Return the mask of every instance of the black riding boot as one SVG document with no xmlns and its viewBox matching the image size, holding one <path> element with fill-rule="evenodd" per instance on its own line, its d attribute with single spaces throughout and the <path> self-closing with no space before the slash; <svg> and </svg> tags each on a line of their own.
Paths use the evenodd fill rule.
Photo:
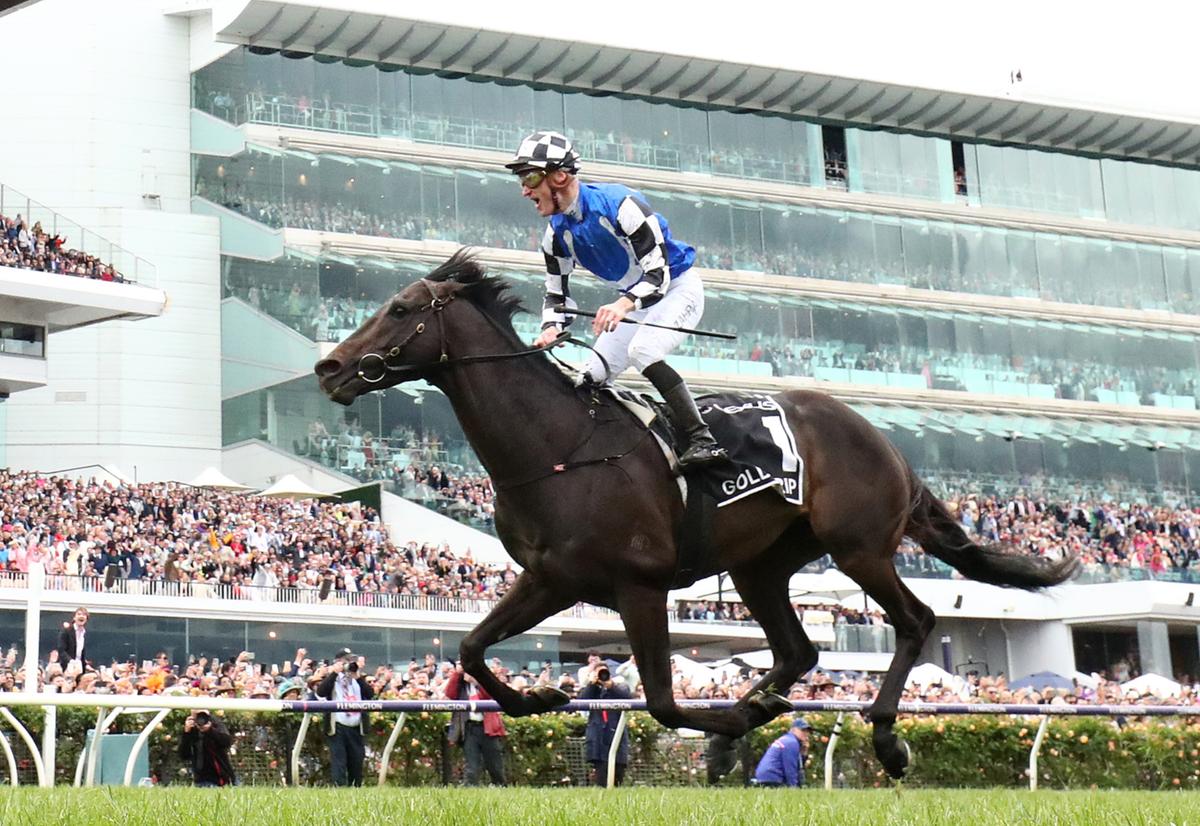
<svg viewBox="0 0 1200 826">
<path fill-rule="evenodd" d="M 676 429 L 687 437 L 687 444 L 678 457 L 679 468 L 684 471 L 729 460 L 728 453 L 715 439 L 703 420 L 687 385 L 677 372 L 664 362 L 659 361 L 645 369 L 643 374 L 660 394 L 669 407 Z"/>
</svg>

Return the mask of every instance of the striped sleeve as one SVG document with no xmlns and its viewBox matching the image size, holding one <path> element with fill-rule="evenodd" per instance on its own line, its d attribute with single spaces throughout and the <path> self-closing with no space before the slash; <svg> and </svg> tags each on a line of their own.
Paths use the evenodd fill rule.
<svg viewBox="0 0 1200 826">
<path fill-rule="evenodd" d="M 569 296 L 569 277 L 574 268 L 574 260 L 572 255 L 555 233 L 552 225 L 548 225 L 541 244 L 547 272 L 545 280 L 545 295 L 542 314 L 542 330 L 552 326 L 566 327 L 574 317 L 569 318 L 561 311 L 566 307 Z"/>
<path fill-rule="evenodd" d="M 662 228 L 657 216 L 645 203 L 631 196 L 625 196 L 618 209 L 617 222 L 621 232 L 628 237 L 643 274 L 642 278 L 625 291 L 624 295 L 634 302 L 637 310 L 651 306 L 664 296 L 669 286 L 671 277 Z"/>
</svg>

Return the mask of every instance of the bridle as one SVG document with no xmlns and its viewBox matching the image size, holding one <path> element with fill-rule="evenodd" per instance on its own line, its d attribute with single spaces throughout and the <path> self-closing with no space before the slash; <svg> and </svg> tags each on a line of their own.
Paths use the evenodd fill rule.
<svg viewBox="0 0 1200 826">
<path fill-rule="evenodd" d="M 590 345 L 572 337 L 568 331 L 562 331 L 556 339 L 544 347 L 533 347 L 512 352 L 449 358 L 446 347 L 445 323 L 440 314 L 458 294 L 452 293 L 440 298 L 427 278 L 419 282 L 430 292 L 431 301 L 413 312 L 431 314 L 438 327 L 440 355 L 436 361 L 418 365 L 397 365 L 388 360 L 398 358 L 406 347 L 427 329 L 426 321 L 420 321 L 406 337 L 383 354 L 372 352 L 362 355 L 359 360 L 357 376 L 369 385 L 379 383 L 390 374 L 407 374 L 412 377 L 422 376 L 432 371 L 467 364 L 484 363 L 519 358 L 540 353 L 546 353 L 563 344 L 572 343 L 591 349 L 601 359 L 607 375 L 609 371 L 607 360 Z M 516 488 L 544 478 L 579 468 L 600 464 L 615 465 L 631 453 L 649 436 L 650 431 L 647 427 L 631 446 L 618 453 L 580 460 L 569 460 L 516 477 L 492 480 L 495 490 Z M 591 394 L 592 400 L 589 412 L 591 426 L 581 442 L 568 455 L 573 456 L 589 442 L 597 424 L 596 409 L 599 399 L 594 387 L 582 387 Z M 379 371 L 378 376 L 369 375 L 367 365 L 376 363 Z M 500 333 L 505 332 L 489 314 L 483 315 Z M 550 353 L 559 363 L 573 371 L 577 371 Z"/>
<path fill-rule="evenodd" d="M 408 345 L 428 329 L 425 320 L 420 321 L 406 337 L 383 354 L 370 352 L 360 356 L 357 377 L 369 384 L 379 383 L 390 374 L 407 374 L 413 378 L 422 376 L 431 371 L 468 364 L 492 362 L 523 357 L 546 352 L 566 343 L 574 343 L 589 347 L 586 343 L 573 338 L 566 330 L 555 340 L 542 348 L 533 347 L 513 352 L 458 357 L 450 358 L 447 352 L 445 323 L 440 314 L 456 297 L 456 292 L 440 298 L 426 278 L 419 281 L 429 291 L 431 299 L 429 303 L 418 308 L 414 313 L 431 313 L 438 330 L 440 356 L 436 361 L 417 365 L 398 365 L 394 363 Z M 504 332 L 486 312 L 482 314 L 499 332 Z"/>
<path fill-rule="evenodd" d="M 373 351 L 360 356 L 357 374 L 360 379 L 369 384 L 381 382 L 389 373 L 424 370 L 435 364 L 449 364 L 450 360 L 446 351 L 445 326 L 440 317 L 441 312 L 456 296 L 452 292 L 446 297 L 439 297 L 427 279 L 421 279 L 420 283 L 424 285 L 431 295 L 430 303 L 419 308 L 416 312 L 421 313 L 430 312 L 438 323 L 441 355 L 437 362 L 427 365 L 395 365 L 388 360 L 394 359 L 426 329 L 426 322 L 421 320 L 403 340 L 389 349 L 383 356 Z M 374 377 L 368 374 L 367 366 L 370 359 L 377 360 L 379 364 L 379 374 Z"/>
</svg>

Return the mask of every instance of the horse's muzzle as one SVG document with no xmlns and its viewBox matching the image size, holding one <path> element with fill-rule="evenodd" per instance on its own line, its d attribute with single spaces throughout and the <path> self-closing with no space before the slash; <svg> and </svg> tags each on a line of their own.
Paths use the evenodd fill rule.
<svg viewBox="0 0 1200 826">
<path fill-rule="evenodd" d="M 331 400 L 343 405 L 350 405 L 359 394 L 350 386 L 356 377 L 353 373 L 338 381 L 343 369 L 342 363 L 336 359 L 326 358 L 318 362 L 314 367 L 314 372 L 317 376 L 320 388 Z"/>
</svg>

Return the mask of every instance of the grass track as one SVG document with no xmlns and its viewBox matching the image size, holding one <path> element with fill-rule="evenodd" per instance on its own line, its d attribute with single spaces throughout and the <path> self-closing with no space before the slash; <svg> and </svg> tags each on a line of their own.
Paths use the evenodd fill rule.
<svg viewBox="0 0 1200 826">
<path fill-rule="evenodd" d="M 225 790 L 178 788 L 164 789 L 21 789 L 0 791 L 0 824 L 126 824 L 130 826 L 176 824 L 214 826 L 341 823 L 348 824 L 416 824 L 570 826 L 586 823 L 644 826 L 759 824 L 763 826 L 922 826 L 1003 824 L 1073 826 L 1200 826 L 1200 792 L 1026 792 L 1007 790 L 899 790 L 851 791 L 707 789 L 632 789 L 612 791 L 582 789 L 450 789 L 401 788 L 348 790 L 243 788 Z"/>
</svg>

